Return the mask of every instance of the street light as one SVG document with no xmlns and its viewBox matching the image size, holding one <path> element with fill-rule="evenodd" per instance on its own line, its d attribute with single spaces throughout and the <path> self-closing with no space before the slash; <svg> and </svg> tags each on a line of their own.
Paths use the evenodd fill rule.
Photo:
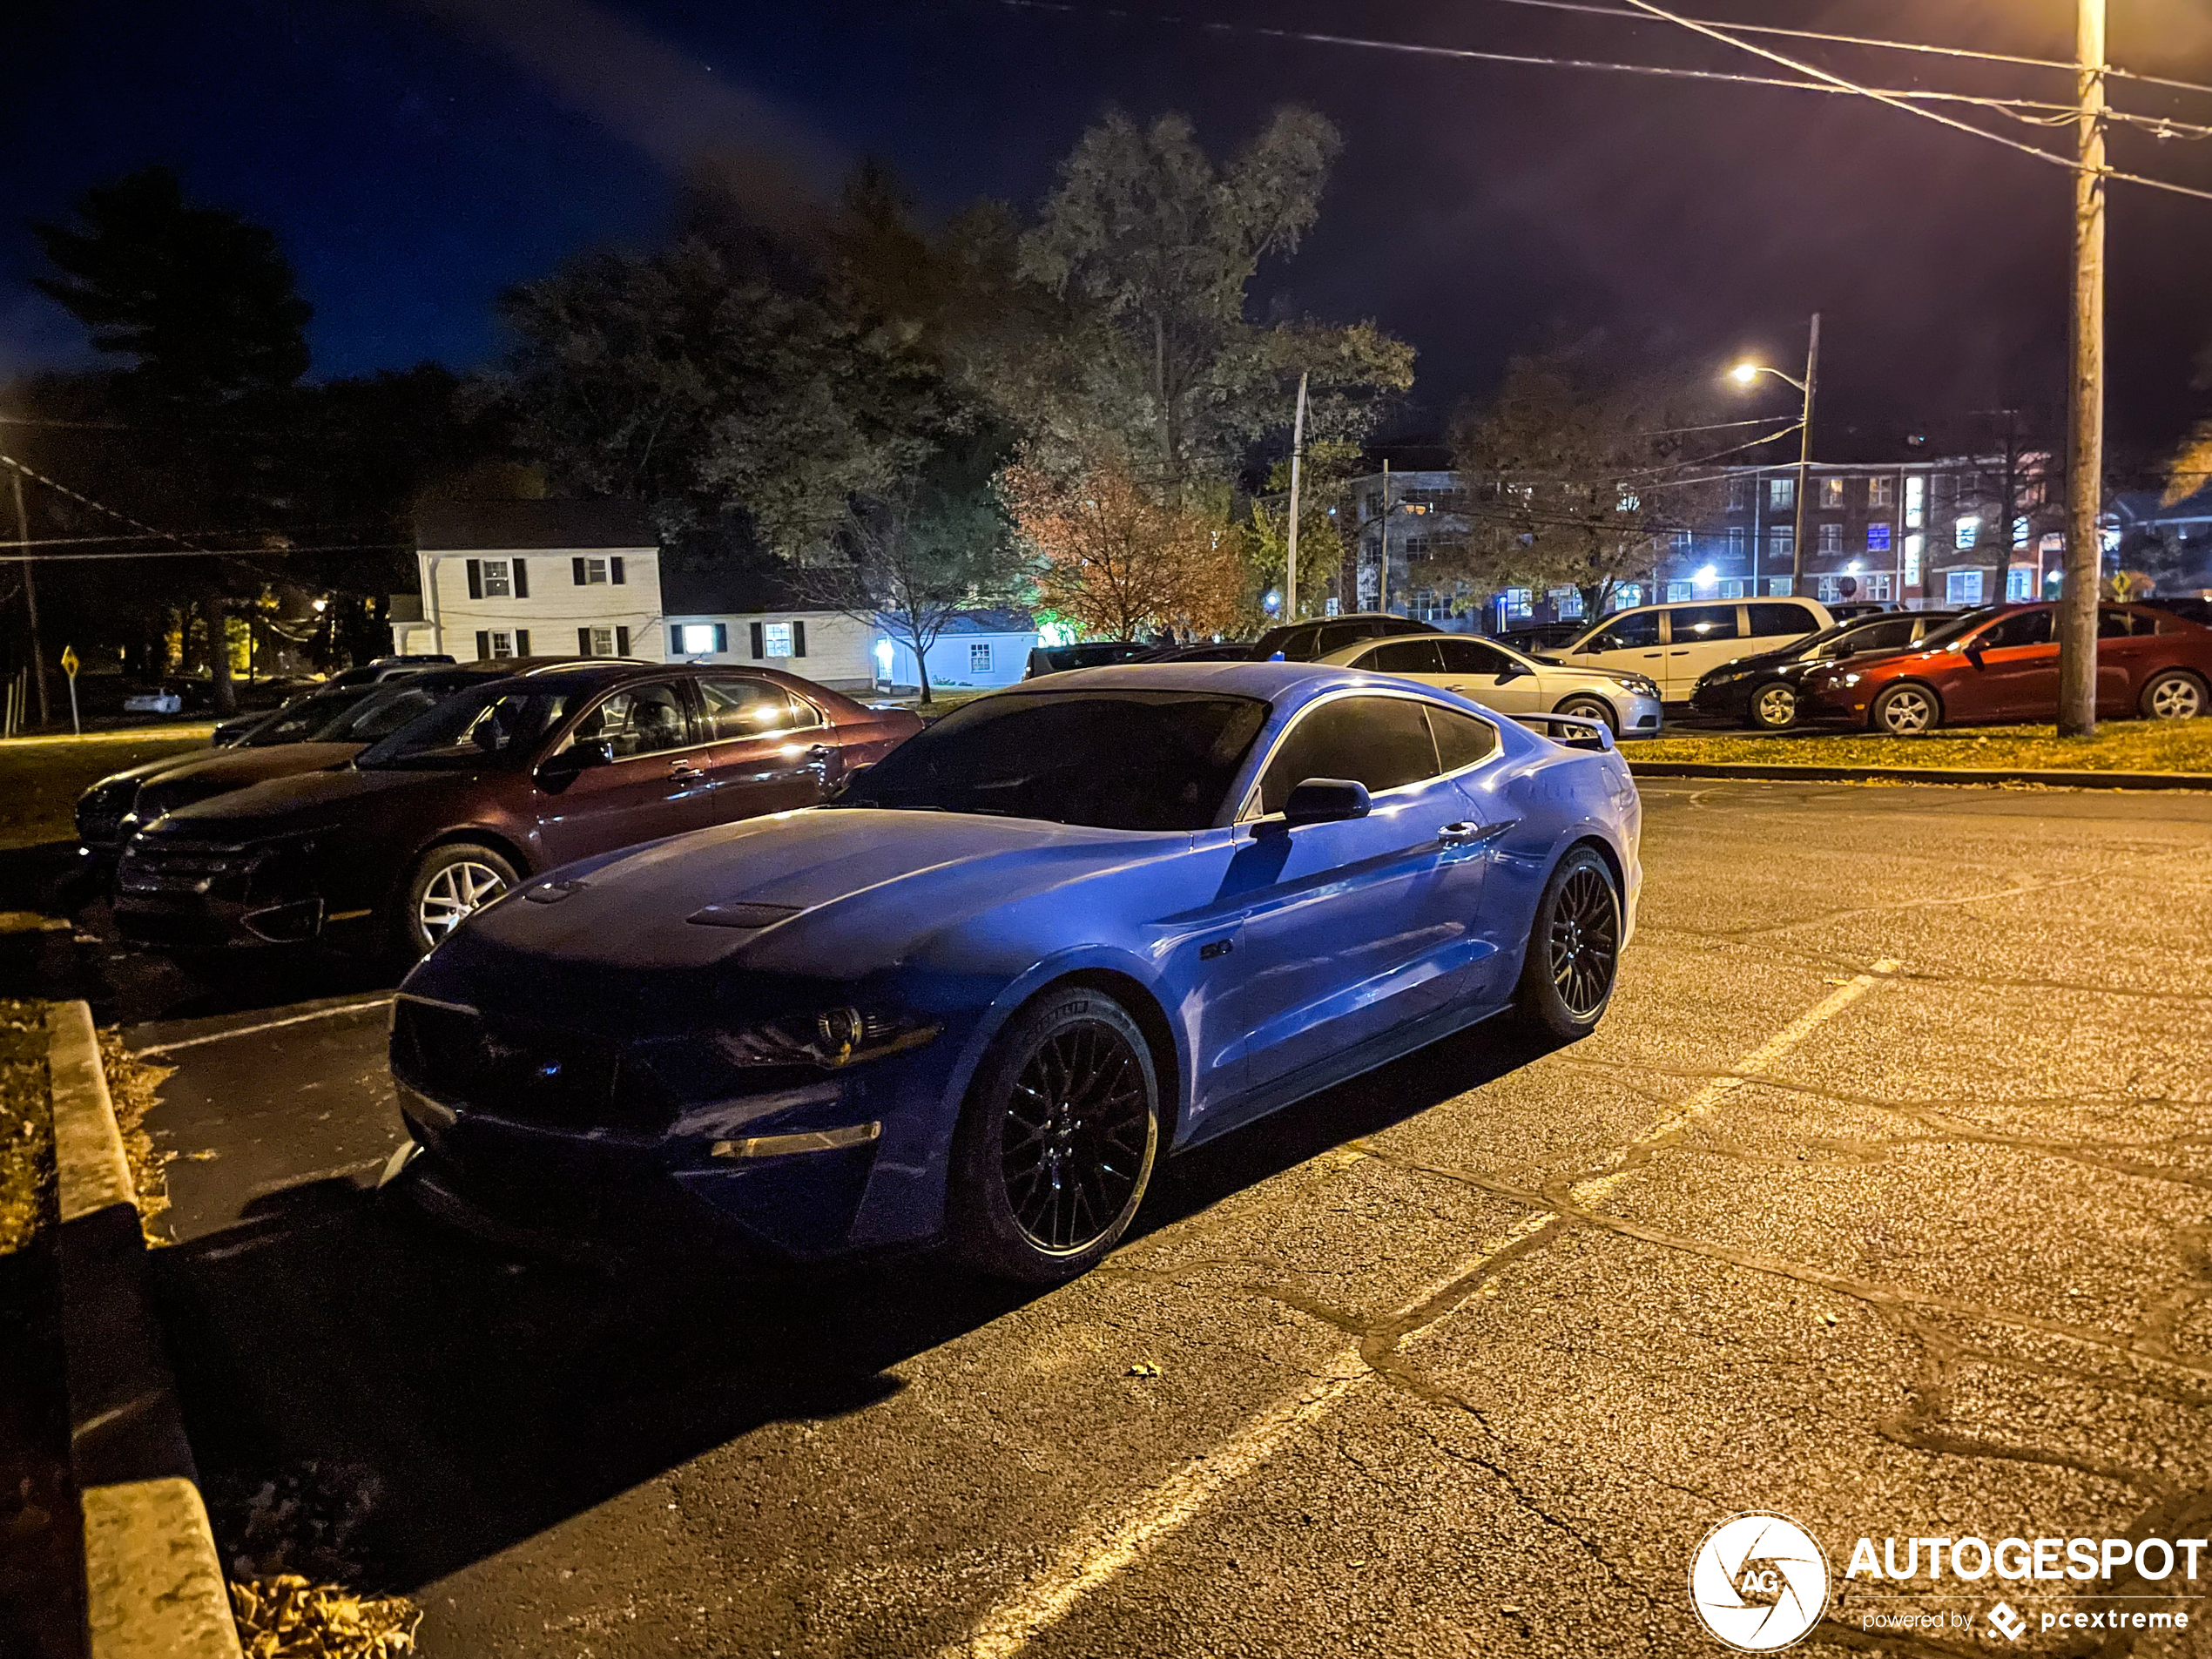
<svg viewBox="0 0 2212 1659">
<path fill-rule="evenodd" d="M 1817 386 L 1820 336 L 1820 313 L 1815 312 L 1811 318 L 1806 374 L 1802 381 L 1778 369 L 1749 361 L 1737 364 L 1730 374 L 1740 386 L 1750 387 L 1762 374 L 1773 376 L 1801 392 L 1803 401 L 1800 423 L 1801 446 L 1796 491 L 1791 592 L 1795 595 L 1803 589 L 1806 500 L 1809 483 L 1811 428 Z M 1756 578 L 1757 555 L 1754 549 L 1751 566 Z"/>
</svg>

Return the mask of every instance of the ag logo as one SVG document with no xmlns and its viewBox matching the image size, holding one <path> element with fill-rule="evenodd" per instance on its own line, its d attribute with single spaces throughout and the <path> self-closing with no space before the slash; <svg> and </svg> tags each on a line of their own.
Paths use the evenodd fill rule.
<svg viewBox="0 0 2212 1659">
<path fill-rule="evenodd" d="M 1828 1603 L 1829 1570 L 1817 1542 L 1795 1521 L 1774 1514 L 1755 1513 L 1736 1516 L 1709 1533 L 1695 1555 L 1689 1580 L 1692 1603 L 1708 1630 L 1722 1642 L 1743 1652 L 1772 1652 L 1786 1648 L 1801 1640 L 1824 1615 Z"/>
</svg>

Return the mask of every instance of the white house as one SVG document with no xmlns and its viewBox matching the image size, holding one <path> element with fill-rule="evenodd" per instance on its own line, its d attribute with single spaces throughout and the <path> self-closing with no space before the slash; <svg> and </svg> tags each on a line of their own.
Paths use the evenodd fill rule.
<svg viewBox="0 0 2212 1659">
<path fill-rule="evenodd" d="M 691 568 L 663 550 L 644 504 L 626 500 L 465 501 L 427 504 L 416 515 L 419 596 L 395 596 L 390 618 L 395 653 L 442 652 L 466 661 L 507 657 L 620 657 L 665 661 L 767 664 L 840 691 L 863 692 L 917 684 L 911 649 L 895 645 L 883 627 L 801 602 L 777 571 Z M 1001 685 L 1021 679 L 1035 634 L 1025 613 L 980 612 L 961 617 L 928 653 L 933 685 Z"/>
</svg>

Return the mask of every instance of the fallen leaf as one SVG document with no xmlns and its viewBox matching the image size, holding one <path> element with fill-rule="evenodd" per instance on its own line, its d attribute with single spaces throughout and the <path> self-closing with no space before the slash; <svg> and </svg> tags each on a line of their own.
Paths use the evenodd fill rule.
<svg viewBox="0 0 2212 1659">
<path fill-rule="evenodd" d="M 1147 1362 L 1139 1362 L 1130 1366 L 1126 1374 L 1133 1377 L 1157 1378 L 1162 1374 L 1160 1369 L 1157 1365 Z"/>
</svg>

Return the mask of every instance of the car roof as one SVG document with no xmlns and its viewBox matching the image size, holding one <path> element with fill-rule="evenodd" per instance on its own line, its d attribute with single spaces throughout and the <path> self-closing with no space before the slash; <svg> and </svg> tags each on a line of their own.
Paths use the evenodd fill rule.
<svg viewBox="0 0 2212 1659">
<path fill-rule="evenodd" d="M 1031 683 L 991 693 L 993 697 L 1055 694 L 1065 691 L 1126 690 L 1181 691 L 1243 696 L 1276 703 L 1323 685 L 1380 683 L 1386 678 L 1322 663 L 1262 661 L 1184 661 L 1160 663 L 1134 663 L 1068 671 L 1049 677 L 1049 681 Z"/>
<path fill-rule="evenodd" d="M 1379 636 L 1357 640 L 1325 654 L 1315 661 L 1319 665 L 1343 665 L 1350 658 L 1386 645 L 1404 644 L 1410 640 L 1439 643 L 1447 640 L 1469 639 L 1500 651 L 1507 656 L 1533 661 L 1526 649 L 1503 637 L 1435 633 L 1420 635 Z"/>
</svg>

